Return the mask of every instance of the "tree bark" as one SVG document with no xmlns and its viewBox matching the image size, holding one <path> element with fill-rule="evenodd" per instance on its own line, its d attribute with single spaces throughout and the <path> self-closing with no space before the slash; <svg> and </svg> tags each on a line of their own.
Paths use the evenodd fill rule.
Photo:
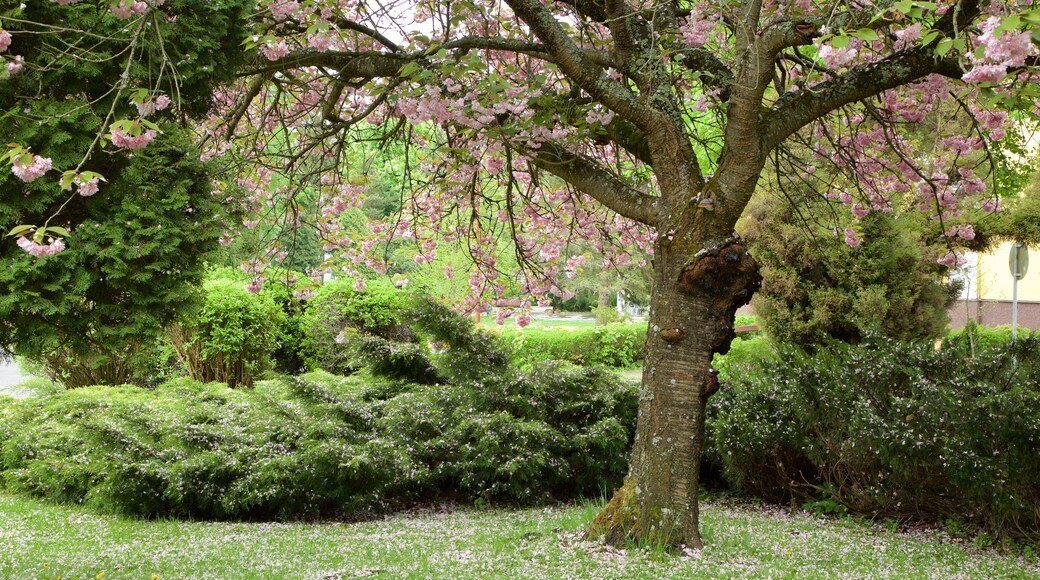
<svg viewBox="0 0 1040 580">
<path fill-rule="evenodd" d="M 589 528 L 588 534 L 618 546 L 630 541 L 643 544 L 698 548 L 703 545 L 699 530 L 698 496 L 699 470 L 704 434 L 705 402 L 719 386 L 711 362 L 715 352 L 726 352 L 732 339 L 735 311 L 748 301 L 760 282 L 757 266 L 740 240 L 732 237 L 716 247 L 704 250 L 690 238 L 683 241 L 661 237 L 657 243 L 654 261 L 654 279 L 636 436 L 628 474 L 624 483 Z"/>
</svg>

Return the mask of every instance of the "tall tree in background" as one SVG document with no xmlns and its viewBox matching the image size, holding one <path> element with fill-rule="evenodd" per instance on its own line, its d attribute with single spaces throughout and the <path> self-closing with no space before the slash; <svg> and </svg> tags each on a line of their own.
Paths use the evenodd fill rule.
<svg viewBox="0 0 1040 580">
<path fill-rule="evenodd" d="M 518 262 L 527 267 L 520 289 L 539 299 L 561 291 L 554 280 L 574 266 L 569 240 L 603 240 L 621 261 L 634 244 L 653 249 L 653 291 L 637 432 L 628 478 L 590 529 L 617 544 L 633 538 L 698 548 L 697 475 L 703 437 L 705 399 L 717 388 L 711 357 L 729 347 L 735 310 L 759 287 L 758 269 L 734 231 L 769 160 L 782 181 L 801 183 L 864 217 L 873 211 L 923 210 L 952 241 L 942 265 L 955 265 L 954 241 L 971 234 L 958 214 L 963 206 L 997 207 L 986 143 L 1003 137 L 1008 117 L 996 107 L 1036 108 L 1037 86 L 1026 84 L 1035 50 L 1030 33 L 1040 13 L 1005 2 L 842 2 L 734 0 L 712 3 L 651 0 L 509 0 L 494 4 L 465 1 L 354 2 L 349 0 L 260 1 L 251 44 L 256 61 L 239 70 L 240 80 L 217 92 L 213 114 L 201 129 L 211 154 L 236 149 L 244 163 L 240 179 L 256 209 L 293 206 L 294 193 L 317 186 L 320 199 L 311 221 L 344 264 L 381 265 L 372 251 L 380 239 L 413 241 L 421 264 L 433 259 L 437 239 L 465 240 L 473 261 L 470 306 L 505 287 L 497 267 L 495 236 L 511 235 Z M 404 143 L 417 157 L 403 214 L 393 227 L 375 226 L 368 239 L 345 237 L 338 215 L 363 198 L 365 174 L 344 162 L 350 143 L 363 138 Z M 130 18 L 153 18 L 157 29 L 180 15 L 178 2 L 112 0 L 104 5 Z M 938 123 L 930 149 L 919 149 L 901 134 L 945 102 L 953 102 L 974 121 L 951 115 Z M 854 248 L 860 241 L 855 226 L 839 233 Z M 24 39 L 15 33 L 12 50 Z"/>
</svg>

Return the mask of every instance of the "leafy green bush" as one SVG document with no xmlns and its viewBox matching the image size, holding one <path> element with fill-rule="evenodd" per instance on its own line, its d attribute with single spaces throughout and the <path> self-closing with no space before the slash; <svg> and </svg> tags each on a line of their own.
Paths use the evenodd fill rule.
<svg viewBox="0 0 1040 580">
<path fill-rule="evenodd" d="M 989 327 L 978 324 L 970 320 L 964 328 L 949 331 L 944 341 L 971 356 L 977 352 L 985 352 L 1003 348 L 1011 342 L 1011 329 L 1009 325 L 994 327 Z M 1018 335 L 1020 339 L 1035 333 L 1026 328 L 1018 328 Z"/>
<path fill-rule="evenodd" d="M 402 315 L 408 304 L 408 297 L 387 280 L 375 280 L 368 282 L 365 291 L 356 291 L 352 280 L 338 279 L 327 282 L 317 291 L 317 295 L 308 302 L 300 320 L 300 324 L 306 336 L 304 342 L 305 350 L 311 361 L 311 366 L 336 374 L 346 375 L 356 371 L 363 364 L 352 356 L 356 351 L 344 347 L 345 340 L 352 330 L 362 335 L 373 335 L 389 340 L 404 342 L 412 340 L 408 327 L 402 324 Z"/>
<path fill-rule="evenodd" d="M 791 346 L 737 348 L 718 363 L 726 386 L 709 402 L 710 459 L 724 466 L 729 483 L 758 496 L 775 501 L 832 499 L 854 513 L 938 521 L 955 518 L 976 522 L 997 534 L 1020 536 L 1035 542 L 1040 538 L 1040 456 L 1035 452 L 1040 439 L 1040 337 L 1024 336 L 1014 345 L 978 349 L 972 359 L 963 342 L 951 341 L 938 350 L 930 343 L 909 345 L 870 335 L 861 345 L 832 344 L 811 355 Z"/>
<path fill-rule="evenodd" d="M 511 364 L 510 352 L 507 345 L 485 330 L 477 329 L 471 319 L 461 316 L 443 303 L 425 297 L 414 297 L 405 315 L 411 328 L 435 344 L 442 352 L 434 357 L 439 373 L 453 384 L 478 382 L 491 378 L 502 381 L 516 373 Z"/>
<path fill-rule="evenodd" d="M 168 336 L 186 370 L 195 380 L 224 382 L 231 386 L 250 386 L 261 373 L 271 367 L 271 356 L 278 346 L 279 328 L 284 322 L 284 313 L 268 296 L 250 294 L 239 282 L 217 279 L 204 283 L 205 300 L 201 310 L 187 317 L 169 330 Z"/>
<path fill-rule="evenodd" d="M 529 366 L 537 361 L 562 360 L 581 365 L 600 365 L 617 368 L 629 368 L 642 363 L 647 328 L 645 323 L 616 324 L 580 329 L 543 329 L 531 328 L 502 331 L 502 337 L 511 348 L 515 363 L 521 366 Z"/>
</svg>

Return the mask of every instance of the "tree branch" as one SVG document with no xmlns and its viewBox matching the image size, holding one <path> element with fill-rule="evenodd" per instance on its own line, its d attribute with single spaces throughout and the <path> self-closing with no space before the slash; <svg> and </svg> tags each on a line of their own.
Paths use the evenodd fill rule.
<svg viewBox="0 0 1040 580">
<path fill-rule="evenodd" d="M 542 144 L 541 148 L 534 153 L 533 161 L 534 165 L 555 175 L 598 201 L 608 208 L 623 216 L 656 229 L 659 220 L 658 211 L 659 207 L 658 198 L 635 190 L 603 169 L 594 161 L 584 156 L 572 153 L 557 143 L 548 142 Z"/>
<path fill-rule="evenodd" d="M 635 95 L 620 83 L 609 78 L 601 68 L 587 59 L 579 48 L 567 34 L 551 12 L 539 0 L 507 0 L 514 13 L 528 25 L 532 31 L 545 45 L 547 51 L 563 73 L 584 90 L 616 113 L 644 130 L 653 126 L 656 121 L 652 110 L 637 99 Z"/>
</svg>

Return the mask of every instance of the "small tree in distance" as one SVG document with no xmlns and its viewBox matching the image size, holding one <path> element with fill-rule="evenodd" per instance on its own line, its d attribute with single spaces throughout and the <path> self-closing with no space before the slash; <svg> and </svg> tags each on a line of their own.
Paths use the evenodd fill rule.
<svg viewBox="0 0 1040 580">
<path fill-rule="evenodd" d="M 527 268 L 520 290 L 541 300 L 561 291 L 555 280 L 568 269 L 570 239 L 606 239 L 619 255 L 637 244 L 653 251 L 653 290 L 637 431 L 628 477 L 589 530 L 615 544 L 633 540 L 699 548 L 697 493 L 706 397 L 717 388 L 711 357 L 729 348 L 735 310 L 750 299 L 760 282 L 757 266 L 734 231 L 770 159 L 779 179 L 817 189 L 863 220 L 873 211 L 921 209 L 951 241 L 939 263 L 956 265 L 955 241 L 969 234 L 953 224 L 963 207 L 997 208 L 986 145 L 1007 133 L 1006 107 L 1032 114 L 1038 90 L 1028 81 L 1036 52 L 1031 37 L 1040 12 L 1009 2 L 978 0 L 829 3 L 808 0 L 701 3 L 663 0 L 508 0 L 502 3 L 419 1 L 370 3 L 272 0 L 259 2 L 249 44 L 253 61 L 238 70 L 239 78 L 215 94 L 215 108 L 202 130 L 212 153 L 238 148 L 243 165 L 239 183 L 249 191 L 254 209 L 291 206 L 294 193 L 316 186 L 321 196 L 312 220 L 348 270 L 359 262 L 382 267 L 372 251 L 380 240 L 406 240 L 421 249 L 416 261 L 432 261 L 437 239 L 465 240 L 474 265 L 469 274 L 473 306 L 482 294 L 504 292 L 496 254 L 496 236 L 510 235 L 518 262 Z M 368 240 L 346 237 L 337 216 L 364 196 L 364 175 L 342 162 L 351 142 L 359 138 L 397 140 L 418 152 L 403 214 L 391 228 L 376 224 Z M 114 16 L 161 29 L 185 14 L 188 1 L 106 2 Z M 947 101 L 963 111 L 936 125 L 934 148 L 920 151 L 903 133 Z M 16 175 L 46 171 L 16 149 L 10 156 Z M 862 227 L 854 224 L 841 234 L 852 248 L 861 243 Z M 34 35 L 15 32 L 9 44 L 12 55 Z M 46 63 L 26 62 L 17 74 L 36 74 Z M 72 11 L 86 4 L 62 0 Z"/>
</svg>

